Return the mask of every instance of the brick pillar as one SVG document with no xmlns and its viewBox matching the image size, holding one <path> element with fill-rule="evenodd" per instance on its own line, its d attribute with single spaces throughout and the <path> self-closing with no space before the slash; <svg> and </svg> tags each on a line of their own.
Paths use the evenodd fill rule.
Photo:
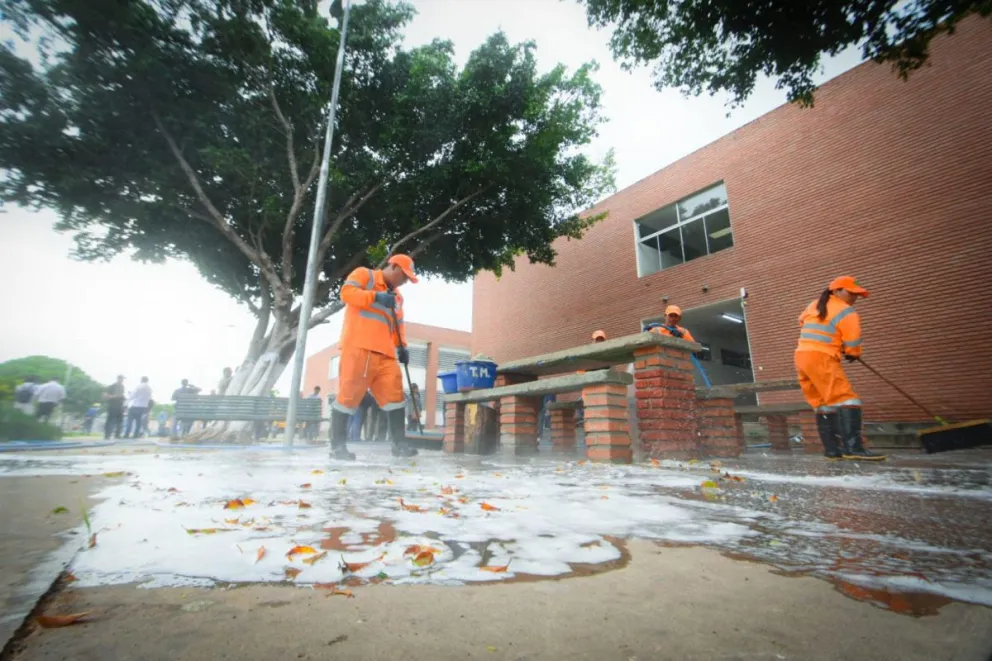
<svg viewBox="0 0 992 661">
<path fill-rule="evenodd" d="M 768 415 L 763 417 L 766 423 L 772 450 L 789 452 L 791 449 L 789 438 L 788 420 L 786 415 Z"/>
<path fill-rule="evenodd" d="M 733 457 L 740 456 L 744 449 L 743 435 L 739 429 L 740 417 L 734 414 L 734 398 L 697 398 L 696 403 L 696 417 L 699 452 L 705 456 L 724 457 Z"/>
<path fill-rule="evenodd" d="M 803 447 L 804 453 L 811 454 L 822 454 L 824 450 L 816 424 L 815 413 L 812 409 L 798 414 L 799 421 L 803 437 Z"/>
<path fill-rule="evenodd" d="M 632 452 L 627 415 L 626 386 L 618 385 L 596 385 L 585 387 L 582 391 L 586 453 L 587 459 L 598 462 L 623 463 L 632 463 Z"/>
<path fill-rule="evenodd" d="M 445 403 L 445 419 L 443 448 L 446 453 L 461 453 L 465 451 L 465 409 L 466 405 L 463 403 Z"/>
<path fill-rule="evenodd" d="M 695 391 L 688 350 L 672 347 L 654 346 L 635 350 L 635 395 L 637 402 L 638 425 L 642 450 L 649 456 L 663 458 L 695 458 L 697 454 L 695 419 Z"/>
<path fill-rule="evenodd" d="M 556 452 L 569 452 L 574 450 L 576 443 L 576 430 L 574 418 L 574 409 L 570 408 L 560 408 L 556 409 L 551 409 L 551 428 L 552 450 Z"/>
<path fill-rule="evenodd" d="M 501 444 L 505 447 L 513 447 L 516 454 L 531 454 L 537 452 L 537 419 L 541 398 L 512 396 L 500 398 L 500 414 L 499 423 Z"/>
</svg>

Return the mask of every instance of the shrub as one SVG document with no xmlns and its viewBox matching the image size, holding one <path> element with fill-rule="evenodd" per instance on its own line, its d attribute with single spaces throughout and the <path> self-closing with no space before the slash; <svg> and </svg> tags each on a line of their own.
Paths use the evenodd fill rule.
<svg viewBox="0 0 992 661">
<path fill-rule="evenodd" d="M 21 440 L 58 440 L 62 438 L 62 431 L 58 427 L 38 421 L 32 417 L 15 409 L 9 404 L 5 404 L 0 407 L 0 441 Z"/>
</svg>

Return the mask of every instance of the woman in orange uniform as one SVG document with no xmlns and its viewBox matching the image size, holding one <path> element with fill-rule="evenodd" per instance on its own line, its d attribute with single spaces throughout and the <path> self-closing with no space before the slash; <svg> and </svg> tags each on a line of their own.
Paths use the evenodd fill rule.
<svg viewBox="0 0 992 661">
<path fill-rule="evenodd" d="M 830 459 L 871 460 L 884 460 L 886 456 L 873 453 L 864 448 L 862 440 L 862 402 L 845 375 L 840 360 L 857 361 L 862 354 L 860 319 L 853 306 L 859 297 L 867 297 L 870 293 L 858 284 L 854 277 L 842 276 L 833 280 L 825 291 L 803 311 L 799 318 L 801 329 L 795 360 L 799 382 L 806 400 L 815 411 L 818 431 L 825 450 L 825 456 Z M 838 448 L 838 436 L 841 442 Z"/>
</svg>

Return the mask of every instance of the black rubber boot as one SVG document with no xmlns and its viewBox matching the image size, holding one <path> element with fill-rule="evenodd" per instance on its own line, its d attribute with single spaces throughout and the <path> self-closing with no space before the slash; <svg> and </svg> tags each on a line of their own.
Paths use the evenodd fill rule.
<svg viewBox="0 0 992 661">
<path fill-rule="evenodd" d="M 840 428 L 843 445 L 843 459 L 848 460 L 881 461 L 887 459 L 885 455 L 876 454 L 864 448 L 862 440 L 862 412 L 860 408 L 842 407 L 839 412 Z"/>
<path fill-rule="evenodd" d="M 838 414 L 835 412 L 831 413 L 817 413 L 816 417 L 817 429 L 824 448 L 824 456 L 828 459 L 835 460 L 842 459 L 843 455 L 838 440 L 840 436 L 840 431 Z"/>
<path fill-rule="evenodd" d="M 406 436 L 405 421 L 405 410 L 401 408 L 388 411 L 388 417 L 389 431 L 392 442 L 392 452 L 393 456 L 402 457 L 410 457 L 418 455 L 418 451 L 410 446 L 409 441 Z"/>
<path fill-rule="evenodd" d="M 331 450 L 330 455 L 332 459 L 345 460 L 355 460 L 356 455 L 348 451 L 346 447 L 349 429 L 350 415 L 344 412 L 332 408 L 331 413 L 331 419 L 330 440 Z"/>
</svg>

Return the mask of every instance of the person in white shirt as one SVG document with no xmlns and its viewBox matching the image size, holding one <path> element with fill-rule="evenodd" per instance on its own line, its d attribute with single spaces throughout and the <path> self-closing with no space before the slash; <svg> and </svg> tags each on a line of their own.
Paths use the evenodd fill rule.
<svg viewBox="0 0 992 661">
<path fill-rule="evenodd" d="M 35 393 L 39 386 L 37 377 L 33 376 L 29 376 L 25 378 L 24 382 L 17 386 L 15 390 L 15 395 L 14 408 L 27 415 L 33 416 L 35 412 L 33 402 L 35 397 Z"/>
<path fill-rule="evenodd" d="M 34 397 L 37 404 L 36 409 L 36 417 L 40 422 L 48 423 L 52 413 L 57 405 L 63 401 L 66 397 L 66 389 L 54 378 L 36 389 L 34 393 Z"/>
<path fill-rule="evenodd" d="M 144 428 L 145 419 L 151 402 L 152 392 L 147 375 L 140 379 L 140 383 L 132 392 L 128 404 L 127 421 L 124 436 L 126 438 L 130 436 L 134 438 L 140 437 Z"/>
</svg>

